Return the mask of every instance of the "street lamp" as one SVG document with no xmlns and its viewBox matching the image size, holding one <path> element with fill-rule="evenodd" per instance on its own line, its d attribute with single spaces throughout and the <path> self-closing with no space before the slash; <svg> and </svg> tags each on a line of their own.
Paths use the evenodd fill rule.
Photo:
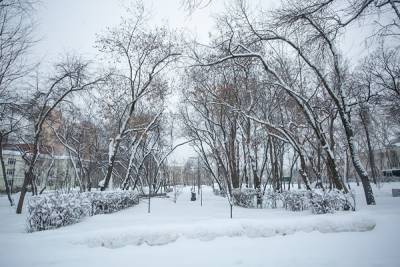
<svg viewBox="0 0 400 267">
<path fill-rule="evenodd" d="M 203 203 L 202 198 L 202 185 L 200 185 L 200 195 L 201 203 L 200 201 L 201 205 L 202 207 L 202 201 Z"/>
<path fill-rule="evenodd" d="M 191 201 L 196 201 L 195 183 L 195 177 L 194 166 L 191 166 L 191 170 L 193 181 L 193 187 L 191 189 Z"/>
</svg>

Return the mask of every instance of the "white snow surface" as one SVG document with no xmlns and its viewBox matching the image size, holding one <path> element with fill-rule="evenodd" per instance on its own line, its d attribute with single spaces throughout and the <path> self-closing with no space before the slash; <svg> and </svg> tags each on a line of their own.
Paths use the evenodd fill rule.
<svg viewBox="0 0 400 267">
<path fill-rule="evenodd" d="M 223 220 L 209 220 L 206 222 L 198 222 L 190 224 L 168 224 L 162 225 L 152 228 L 146 226 L 130 227 L 108 230 L 100 234 L 96 233 L 90 234 L 86 234 L 84 240 L 79 244 L 87 244 L 91 247 L 103 246 L 109 248 L 119 248 L 128 245 L 139 245 L 146 244 L 151 246 L 156 245 L 164 245 L 175 241 L 181 237 L 206 241 L 213 240 L 218 237 L 236 237 L 245 236 L 250 238 L 267 237 L 292 234 L 299 231 L 306 232 L 318 231 L 322 233 L 343 232 L 359 232 L 372 230 L 375 226 L 375 222 L 363 216 L 332 216 L 332 218 L 299 218 L 293 221 L 285 219 L 256 220 L 242 219 L 229 221 Z"/>
<path fill-rule="evenodd" d="M 53 230 L 31 233 L 26 233 L 25 214 L 16 216 L 14 208 L 9 207 L 5 196 L 0 196 L 0 266 L 171 266 L 364 266 L 400 266 L 400 256 L 398 248 L 400 237 L 400 198 L 392 198 L 391 188 L 400 188 L 400 183 L 386 183 L 379 189 L 374 187 L 377 206 L 366 206 L 361 187 L 351 186 L 357 191 L 357 212 L 339 212 L 332 214 L 314 215 L 309 211 L 293 212 L 282 209 L 249 209 L 233 207 L 233 219 L 229 219 L 229 206 L 226 199 L 213 195 L 210 188 L 204 187 L 202 208 L 199 200 L 190 202 L 190 188 L 185 188 L 175 204 L 171 198 L 153 198 L 151 202 L 151 213 L 147 214 L 147 200 L 142 200 L 139 205 L 113 214 L 101 215 L 86 218 L 80 223 Z"/>
</svg>

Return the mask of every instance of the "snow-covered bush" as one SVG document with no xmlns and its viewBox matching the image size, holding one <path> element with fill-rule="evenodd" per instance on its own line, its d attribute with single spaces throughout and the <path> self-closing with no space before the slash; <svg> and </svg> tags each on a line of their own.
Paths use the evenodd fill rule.
<svg viewBox="0 0 400 267">
<path fill-rule="evenodd" d="M 171 187 L 167 187 L 166 189 L 165 187 L 165 193 L 170 193 L 174 191 L 175 190 Z"/>
<path fill-rule="evenodd" d="M 85 216 L 89 216 L 91 212 L 91 204 L 90 199 L 86 198 L 82 194 L 74 193 L 62 194 L 56 193 L 54 194 L 47 194 L 31 197 L 27 205 L 28 219 L 27 217 L 28 229 L 30 232 L 56 228 L 75 223 Z"/>
<path fill-rule="evenodd" d="M 264 197 L 264 202 L 266 207 L 277 208 L 277 205 L 278 201 L 283 199 L 283 195 L 281 193 L 277 192 L 274 191 L 269 189 L 269 190 L 266 191 Z"/>
<path fill-rule="evenodd" d="M 252 188 L 243 188 L 241 189 L 233 189 L 232 191 L 232 195 L 234 203 L 234 205 L 241 206 L 241 207 L 250 208 L 255 207 L 255 204 L 256 190 Z"/>
<path fill-rule="evenodd" d="M 84 217 L 98 214 L 115 212 L 116 211 L 138 204 L 139 199 L 137 194 L 131 191 L 108 191 L 106 192 L 88 192 L 80 193 L 76 192 L 70 193 L 63 193 L 45 194 L 31 197 L 27 206 L 27 226 L 29 232 L 38 231 L 56 228 L 71 224 L 78 222 Z"/>
<path fill-rule="evenodd" d="M 310 203 L 311 209 L 313 213 L 318 214 L 332 213 L 335 211 L 344 210 L 348 210 L 353 209 L 352 204 L 350 200 L 350 194 L 345 194 L 335 189 L 330 191 L 316 191 L 310 192 Z"/>
<path fill-rule="evenodd" d="M 137 194 L 132 191 L 110 191 L 108 192 L 91 192 L 90 196 L 92 205 L 92 215 L 112 213 L 123 209 L 129 207 L 133 206 L 139 203 L 139 199 Z"/>
<path fill-rule="evenodd" d="M 324 192 L 320 192 L 314 191 L 315 192 L 310 192 L 310 200 L 309 198 L 312 213 L 317 214 L 333 213 L 334 211 L 333 205 L 334 204 L 330 203 L 330 199 L 329 195 Z"/>
<path fill-rule="evenodd" d="M 214 195 L 225 197 L 226 195 L 225 191 L 223 190 L 217 189 L 219 188 L 214 188 L 213 191 Z"/>
<path fill-rule="evenodd" d="M 282 203 L 283 208 L 293 211 L 300 211 L 310 209 L 313 213 L 318 214 L 330 213 L 341 210 L 354 210 L 354 197 L 351 193 L 345 194 L 338 190 L 322 191 L 324 190 L 302 191 L 285 191 L 281 193 L 268 190 L 264 196 L 264 201 L 268 207 L 274 208 L 278 207 L 278 203 Z"/>
<path fill-rule="evenodd" d="M 285 208 L 292 211 L 300 211 L 304 210 L 308 208 L 308 199 L 307 194 L 309 194 L 305 191 L 286 191 L 282 193 L 281 194 L 281 199 L 283 203 L 284 208 Z"/>
</svg>

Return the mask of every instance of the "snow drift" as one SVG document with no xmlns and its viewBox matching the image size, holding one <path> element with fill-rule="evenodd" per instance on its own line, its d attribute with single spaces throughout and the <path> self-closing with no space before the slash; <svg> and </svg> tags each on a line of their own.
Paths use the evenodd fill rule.
<svg viewBox="0 0 400 267">
<path fill-rule="evenodd" d="M 144 244 L 152 246 L 159 245 L 164 245 L 175 241 L 180 238 L 198 239 L 204 241 L 208 241 L 220 237 L 233 237 L 246 236 L 250 238 L 272 237 L 278 235 L 286 235 L 293 234 L 297 232 L 308 232 L 317 231 L 323 233 L 348 232 L 360 232 L 373 230 L 375 227 L 375 222 L 369 218 L 358 215 L 350 215 L 347 213 L 342 215 L 328 216 L 330 215 L 312 216 L 306 216 L 293 219 L 255 220 L 242 219 L 234 220 L 213 220 L 206 223 L 160 225 L 149 227 L 144 226 L 110 230 L 106 232 L 89 234 L 81 241 L 77 244 L 85 244 L 91 247 L 95 247 L 118 248 L 130 245 L 138 246 Z"/>
</svg>

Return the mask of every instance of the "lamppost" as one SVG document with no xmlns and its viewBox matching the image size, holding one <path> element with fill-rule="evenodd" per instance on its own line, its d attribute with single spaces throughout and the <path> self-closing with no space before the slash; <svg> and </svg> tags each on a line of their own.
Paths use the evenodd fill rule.
<svg viewBox="0 0 400 267">
<path fill-rule="evenodd" d="M 191 189 L 191 201 L 196 201 L 195 183 L 196 179 L 195 178 L 195 171 L 194 166 L 191 166 L 191 172 L 193 180 L 193 187 Z"/>
<path fill-rule="evenodd" d="M 203 202 L 202 199 L 202 185 L 200 185 L 200 195 L 201 203 L 200 201 L 201 205 L 201 207 Z"/>
<path fill-rule="evenodd" d="M 198 192 L 200 195 L 200 201 L 201 199 L 200 203 L 202 207 L 202 186 L 200 176 L 200 166 L 199 157 L 197 157 L 197 168 L 198 184 Z"/>
</svg>

